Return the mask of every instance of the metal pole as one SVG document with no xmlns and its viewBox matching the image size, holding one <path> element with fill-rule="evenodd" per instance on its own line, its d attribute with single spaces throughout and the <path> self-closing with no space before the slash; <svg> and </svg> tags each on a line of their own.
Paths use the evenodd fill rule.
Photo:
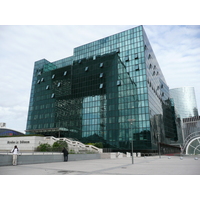
<svg viewBox="0 0 200 200">
<path fill-rule="evenodd" d="M 159 158 L 161 158 L 160 151 L 160 141 L 159 144 Z"/>
<path fill-rule="evenodd" d="M 133 139 L 132 141 L 132 164 L 134 164 L 134 160 L 133 153 Z"/>
<path fill-rule="evenodd" d="M 160 151 L 160 135 L 158 133 L 158 142 L 159 154 L 159 158 L 161 158 Z"/>
<path fill-rule="evenodd" d="M 132 146 L 131 144 L 132 148 L 131 147 L 132 154 L 132 164 L 134 164 L 133 150 L 133 130 L 132 132 L 133 121 L 135 121 L 135 119 L 128 119 L 129 123 L 130 121 L 131 128 L 132 142 Z"/>
<path fill-rule="evenodd" d="M 132 164 L 134 164 L 134 160 L 133 149 L 133 135 L 132 128 L 132 124 L 131 122 L 131 127 L 132 139 Z"/>
</svg>

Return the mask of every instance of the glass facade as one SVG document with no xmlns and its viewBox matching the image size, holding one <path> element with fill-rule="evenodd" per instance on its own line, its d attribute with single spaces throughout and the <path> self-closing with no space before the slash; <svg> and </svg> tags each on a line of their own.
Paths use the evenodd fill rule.
<svg viewBox="0 0 200 200">
<path fill-rule="evenodd" d="M 20 135 L 24 135 L 24 134 L 18 131 L 10 129 L 3 127 L 2 129 L 0 126 L 0 137 L 3 136 L 11 136 Z"/>
<path fill-rule="evenodd" d="M 194 87 L 182 87 L 180 88 L 170 89 L 170 97 L 173 98 L 177 113 L 178 114 L 180 118 L 186 118 L 198 116 L 198 111 L 197 107 L 195 94 L 194 89 Z"/>
<path fill-rule="evenodd" d="M 27 134 L 32 133 L 40 133 L 54 136 L 75 138 L 85 143 L 94 142 L 102 142 L 105 148 L 111 148 L 117 150 L 130 150 L 132 139 L 134 142 L 134 151 L 157 151 L 158 147 L 158 141 L 164 143 L 168 143 L 176 137 L 176 129 L 174 121 L 174 115 L 169 96 L 169 89 L 163 75 L 144 30 L 142 25 L 134 28 L 75 48 L 73 56 L 57 61 L 51 63 L 44 59 L 36 62 L 34 68 L 29 110 L 27 122 Z"/>
</svg>

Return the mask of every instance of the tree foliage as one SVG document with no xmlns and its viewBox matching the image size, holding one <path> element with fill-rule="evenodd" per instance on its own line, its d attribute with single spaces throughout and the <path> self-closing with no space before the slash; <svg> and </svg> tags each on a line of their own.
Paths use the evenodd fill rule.
<svg viewBox="0 0 200 200">
<path fill-rule="evenodd" d="M 57 141 L 51 146 L 50 144 L 46 143 L 41 144 L 37 147 L 37 151 L 46 152 L 52 151 L 57 152 L 61 152 L 64 147 L 65 147 L 67 150 L 68 146 L 67 142 L 63 141 Z"/>
<path fill-rule="evenodd" d="M 68 146 L 68 145 L 66 141 L 59 141 L 61 140 L 54 142 L 53 146 L 52 147 L 53 152 L 54 151 L 59 151 L 57 152 L 63 151 L 61 150 L 65 147 L 67 150 Z"/>
<path fill-rule="evenodd" d="M 97 147 L 98 148 L 103 148 L 103 143 L 102 142 L 98 142 L 96 143 L 88 143 L 88 145 L 92 145 Z"/>
<path fill-rule="evenodd" d="M 37 148 L 37 151 L 46 152 L 51 151 L 51 145 L 50 145 L 47 143 L 42 143 L 44 144 L 40 144 Z"/>
</svg>

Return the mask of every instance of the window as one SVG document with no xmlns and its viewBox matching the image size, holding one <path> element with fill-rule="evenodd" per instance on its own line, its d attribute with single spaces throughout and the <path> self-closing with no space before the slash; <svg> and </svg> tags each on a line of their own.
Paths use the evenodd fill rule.
<svg viewBox="0 0 200 200">
<path fill-rule="evenodd" d="M 85 67 L 85 72 L 87 72 L 89 68 L 90 67 Z"/>
<path fill-rule="evenodd" d="M 36 70 L 37 75 L 41 75 L 43 71 L 43 69 L 41 68 Z"/>
<path fill-rule="evenodd" d="M 94 60 L 96 60 L 96 56 L 94 54 L 93 59 Z"/>
<path fill-rule="evenodd" d="M 53 80 L 55 78 L 55 74 L 53 74 L 52 77 Z"/>
<path fill-rule="evenodd" d="M 103 63 L 100 63 L 100 68 L 101 68 L 105 65 Z"/>
<path fill-rule="evenodd" d="M 79 59 L 78 64 L 81 64 L 82 60 L 80 60 Z"/>
<path fill-rule="evenodd" d="M 154 76 L 155 74 L 155 70 L 152 75 Z"/>
<path fill-rule="evenodd" d="M 138 59 L 138 53 L 135 53 L 134 55 L 134 59 Z"/>
<path fill-rule="evenodd" d="M 42 74 L 40 70 L 37 74 L 37 75 L 41 75 Z"/>
<path fill-rule="evenodd" d="M 125 62 L 128 62 L 129 60 L 129 56 L 126 56 L 125 58 Z"/>
<path fill-rule="evenodd" d="M 100 76 L 98 77 L 102 78 L 103 77 L 103 73 L 100 73 Z"/>
<path fill-rule="evenodd" d="M 46 88 L 47 91 L 49 89 L 49 85 L 47 85 Z"/>
<path fill-rule="evenodd" d="M 135 65 L 135 71 L 139 71 L 139 65 Z"/>
<path fill-rule="evenodd" d="M 103 87 L 103 83 L 101 83 L 99 87 L 101 90 Z"/>
<path fill-rule="evenodd" d="M 57 85 L 57 87 L 60 87 L 61 85 L 60 81 Z"/>
<path fill-rule="evenodd" d="M 118 47 L 116 50 L 116 53 L 120 53 L 120 49 Z"/>
<path fill-rule="evenodd" d="M 65 71 L 63 75 L 66 76 L 67 75 L 67 71 Z"/>
<path fill-rule="evenodd" d="M 38 79 L 37 84 L 40 84 L 40 80 L 39 81 Z"/>
<path fill-rule="evenodd" d="M 51 98 L 54 98 L 55 96 L 54 92 L 53 94 L 52 92 Z"/>
<path fill-rule="evenodd" d="M 43 79 L 42 77 L 41 82 L 44 82 L 44 78 Z"/>
<path fill-rule="evenodd" d="M 119 79 L 117 82 L 117 86 L 121 86 L 121 81 Z"/>
<path fill-rule="evenodd" d="M 152 67 L 151 63 L 149 66 L 149 69 L 153 68 Z"/>
<path fill-rule="evenodd" d="M 149 53 L 148 59 L 152 58 L 151 57 L 151 55 Z"/>
</svg>

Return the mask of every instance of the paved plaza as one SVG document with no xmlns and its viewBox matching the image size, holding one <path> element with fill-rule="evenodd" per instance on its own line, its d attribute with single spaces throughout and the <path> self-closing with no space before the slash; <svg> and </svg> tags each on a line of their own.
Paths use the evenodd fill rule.
<svg viewBox="0 0 200 200">
<path fill-rule="evenodd" d="M 84 160 L 79 161 L 59 162 L 52 163 L 34 164 L 23 165 L 11 166 L 0 166 L 0 175 L 200 175 L 200 156 L 184 156 L 183 158 L 179 156 L 161 156 L 161 159 L 157 156 L 152 156 L 150 157 L 138 157 L 134 158 L 134 163 L 133 165 L 131 157 L 127 158 L 106 159 Z"/>
</svg>

